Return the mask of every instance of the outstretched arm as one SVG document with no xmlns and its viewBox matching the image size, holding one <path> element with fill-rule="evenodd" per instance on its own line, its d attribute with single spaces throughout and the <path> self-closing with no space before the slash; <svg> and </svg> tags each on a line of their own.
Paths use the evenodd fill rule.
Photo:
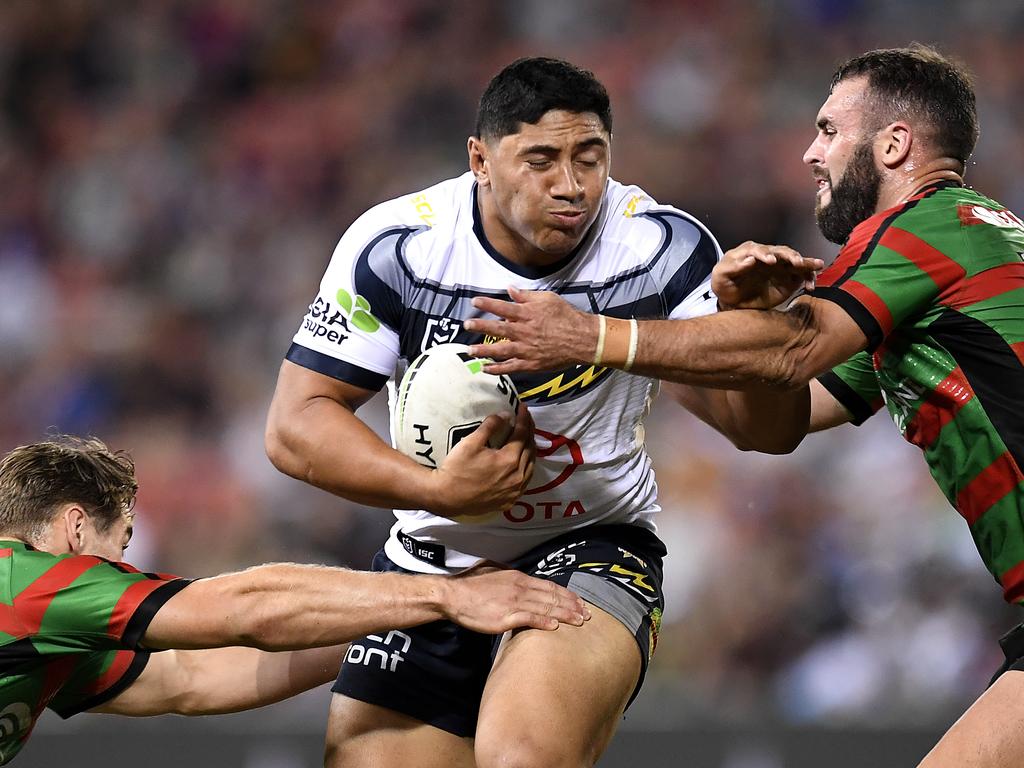
<svg viewBox="0 0 1024 768">
<path fill-rule="evenodd" d="M 522 626 L 550 630 L 562 622 L 580 625 L 590 614 L 580 597 L 551 582 L 536 579 L 519 572 L 479 566 L 455 577 L 356 572 L 333 568 L 278 563 L 191 583 L 166 602 L 151 620 L 142 642 L 149 648 L 177 649 L 152 654 L 142 674 L 122 693 L 91 711 L 131 715 L 227 713 L 262 706 L 291 696 L 331 680 L 336 675 L 345 649 L 341 643 L 368 633 L 409 626 L 445 618 L 479 632 L 497 634 Z"/>
<path fill-rule="evenodd" d="M 89 711 L 134 716 L 146 716 L 166 714 L 197 715 L 222 714 L 250 709 L 277 702 L 331 681 L 336 677 L 347 646 L 332 646 L 298 651 L 268 652 L 252 648 L 234 647 L 197 650 L 170 650 L 153 654 L 138 679 L 113 699 Z"/>
<path fill-rule="evenodd" d="M 378 630 L 406 627 L 446 618 L 476 631 L 496 634 L 522 626 L 552 630 L 561 622 L 581 625 L 587 610 L 578 596 L 554 583 L 533 578 L 518 572 L 475 569 L 455 577 L 358 572 L 335 568 L 289 564 L 273 564 L 193 582 L 168 600 L 151 620 L 143 638 L 145 647 L 191 649 L 241 645 L 270 650 L 286 650 L 335 645 Z"/>
<path fill-rule="evenodd" d="M 630 321 L 598 317 L 576 311 L 552 294 L 512 291 L 515 304 L 480 298 L 476 305 L 501 317 L 501 321 L 475 320 L 466 324 L 468 328 L 501 337 L 506 341 L 473 347 L 473 352 L 506 361 L 489 369 L 496 371 L 532 370 L 600 359 L 600 363 L 673 382 L 668 389 L 678 401 L 743 449 L 785 454 L 797 446 L 807 432 L 838 422 L 826 393 L 806 383 L 867 343 L 862 333 L 845 312 L 829 302 L 803 297 L 788 311 L 771 310 L 801 288 L 813 287 L 814 274 L 823 264 L 784 247 L 746 243 L 726 253 L 713 272 L 712 284 L 722 308 L 735 310 L 685 321 L 642 321 L 629 328 Z"/>
<path fill-rule="evenodd" d="M 715 270 L 713 284 L 723 305 L 737 309 L 694 319 L 641 321 L 605 318 L 576 310 L 554 294 L 510 289 L 513 303 L 480 296 L 472 301 L 476 307 L 497 316 L 497 320 L 474 319 L 465 321 L 466 329 L 504 339 L 497 342 L 472 346 L 471 353 L 501 361 L 486 368 L 493 373 L 555 369 L 572 364 L 593 362 L 669 381 L 728 389 L 746 389 L 760 387 L 798 388 L 866 346 L 868 340 L 854 321 L 836 304 L 803 295 L 785 311 L 770 309 L 811 278 L 821 261 L 803 258 L 788 248 L 747 243 L 728 252 Z M 751 256 L 754 251 L 773 263 Z"/>
</svg>

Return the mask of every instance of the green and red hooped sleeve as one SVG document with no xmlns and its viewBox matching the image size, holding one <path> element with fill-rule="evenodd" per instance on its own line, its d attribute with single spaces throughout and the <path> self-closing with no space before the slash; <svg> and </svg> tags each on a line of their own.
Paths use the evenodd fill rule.
<svg viewBox="0 0 1024 768">
<path fill-rule="evenodd" d="M 113 568 L 144 577 L 145 580 L 136 581 L 124 590 L 114 607 L 108 623 L 107 634 L 112 637 L 119 637 L 123 646 L 139 649 L 141 641 L 152 619 L 163 605 L 193 581 L 166 574 L 144 573 L 125 563 L 109 563 Z"/>
<path fill-rule="evenodd" d="M 164 574 L 142 573 L 130 565 L 108 561 L 98 557 L 81 555 L 60 557 L 13 597 L 12 605 L 0 604 L 0 631 L 31 637 L 65 648 L 71 652 L 121 649 L 140 650 L 140 642 L 157 611 L 172 597 L 188 585 L 191 581 Z"/>
<path fill-rule="evenodd" d="M 135 682 L 147 666 L 151 653 L 146 651 L 114 650 L 84 654 L 71 675 L 47 706 L 64 720 L 76 714 L 96 708 L 118 696 Z"/>
<path fill-rule="evenodd" d="M 819 382 L 851 415 L 850 423 L 857 427 L 879 410 L 884 404 L 872 357 L 868 352 L 862 351 L 817 378 Z"/>
</svg>

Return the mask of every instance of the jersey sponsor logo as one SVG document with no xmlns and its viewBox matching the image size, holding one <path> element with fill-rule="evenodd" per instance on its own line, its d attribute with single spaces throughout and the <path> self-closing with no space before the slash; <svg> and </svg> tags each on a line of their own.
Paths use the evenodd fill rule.
<svg viewBox="0 0 1024 768">
<path fill-rule="evenodd" d="M 562 500 L 546 501 L 534 501 L 530 502 L 520 499 L 513 503 L 512 507 L 502 513 L 504 518 L 513 523 L 524 523 L 536 520 L 542 520 L 563 519 L 585 514 L 587 510 L 584 507 L 580 499 L 572 499 L 567 502 Z"/>
<path fill-rule="evenodd" d="M 332 343 L 339 344 L 351 335 L 351 329 L 345 315 L 329 301 L 318 295 L 315 300 L 310 304 L 306 315 L 303 320 L 301 330 L 309 333 L 314 339 L 322 338 Z"/>
<path fill-rule="evenodd" d="M 585 514 L 587 511 L 580 499 L 544 501 L 524 498 L 546 493 L 563 484 L 585 461 L 582 449 L 577 441 L 569 437 L 535 428 L 536 454 L 538 458 L 546 458 L 563 453 L 568 454 L 569 461 L 562 469 L 556 477 L 535 487 L 527 489 L 521 498 L 508 509 L 503 512 L 503 517 L 508 521 L 514 523 L 524 523 L 536 520 L 563 519 Z"/>
<path fill-rule="evenodd" d="M 352 325 L 358 329 L 367 333 L 374 333 L 380 328 L 380 321 L 372 315 L 370 304 L 363 296 L 357 294 L 353 296 L 345 288 L 339 288 L 336 294 L 336 299 L 341 310 L 350 318 Z"/>
<path fill-rule="evenodd" d="M 360 664 L 368 667 L 378 666 L 381 671 L 395 672 L 399 663 L 405 660 L 403 654 L 407 654 L 412 644 L 411 636 L 396 630 L 392 630 L 384 637 L 374 634 L 368 635 L 362 643 L 352 643 L 345 657 L 345 663 Z M 366 646 L 366 640 L 386 647 L 382 648 Z"/>
<path fill-rule="evenodd" d="M 648 199 L 646 195 L 633 195 L 627 203 L 623 212 L 623 216 L 628 218 L 632 217 L 636 214 L 637 208 L 640 202 L 646 199 Z"/>
<path fill-rule="evenodd" d="M 917 402 L 923 398 L 928 390 L 924 385 L 906 379 L 891 387 L 882 387 L 881 392 L 893 420 L 901 434 L 905 434 L 907 424 Z"/>
<path fill-rule="evenodd" d="M 568 454 L 569 462 L 554 479 L 539 486 L 527 489 L 523 495 L 535 495 L 549 491 L 565 482 L 585 460 L 582 449 L 577 441 L 567 436 L 558 434 L 535 428 L 536 454 L 538 458 L 549 458 L 563 451 Z"/>
<path fill-rule="evenodd" d="M 410 200 L 414 207 L 418 218 L 422 221 L 429 227 L 433 227 L 436 220 L 436 216 L 428 200 L 426 195 L 421 193 L 413 196 Z"/>
<path fill-rule="evenodd" d="M 363 296 L 350 294 L 346 289 L 342 288 L 337 291 L 335 298 L 336 303 L 318 295 L 310 305 L 300 329 L 307 332 L 315 339 L 324 339 L 331 343 L 340 344 L 351 335 L 353 327 L 366 333 L 373 333 L 380 328 L 380 321 L 372 315 L 369 302 Z"/>
<path fill-rule="evenodd" d="M 434 565 L 439 565 L 443 566 L 445 561 L 445 547 L 439 544 L 419 541 L 403 531 L 397 531 L 397 537 L 398 541 L 409 554 L 416 558 Z"/>
<path fill-rule="evenodd" d="M 446 317 L 431 317 L 426 320 L 423 338 L 421 344 L 421 352 L 440 344 L 453 342 L 461 327 L 461 323 Z"/>
<path fill-rule="evenodd" d="M 992 209 L 976 204 L 972 205 L 960 204 L 958 208 L 958 215 L 962 224 L 966 226 L 981 224 L 986 224 L 1003 228 L 1011 228 L 1024 231 L 1024 222 L 1012 212 L 1006 209 L 998 210 Z"/>
</svg>

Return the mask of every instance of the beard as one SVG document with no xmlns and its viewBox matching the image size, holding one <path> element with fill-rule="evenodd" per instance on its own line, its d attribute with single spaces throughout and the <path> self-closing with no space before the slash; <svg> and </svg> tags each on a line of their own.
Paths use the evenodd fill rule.
<svg viewBox="0 0 1024 768">
<path fill-rule="evenodd" d="M 845 171 L 837 184 L 832 184 L 831 174 L 828 178 L 831 192 L 831 201 L 823 207 L 818 201 L 815 212 L 818 227 L 826 239 L 840 245 L 844 244 L 855 227 L 875 213 L 880 193 L 881 176 L 874 162 L 871 142 L 865 141 L 856 148 Z"/>
</svg>

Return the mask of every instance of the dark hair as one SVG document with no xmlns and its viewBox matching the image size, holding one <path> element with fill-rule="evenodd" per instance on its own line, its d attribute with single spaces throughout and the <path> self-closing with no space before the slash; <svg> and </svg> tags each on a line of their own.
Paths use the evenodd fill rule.
<svg viewBox="0 0 1024 768">
<path fill-rule="evenodd" d="M 606 131 L 610 134 L 612 129 L 612 115 L 607 91 L 591 72 L 559 59 L 536 57 L 518 59 L 501 70 L 489 83 L 480 99 L 475 130 L 476 138 L 495 139 L 518 132 L 522 123 L 535 124 L 550 110 L 563 110 L 575 113 L 593 112 L 597 115 Z"/>
<path fill-rule="evenodd" d="M 0 461 L 0 530 L 32 542 L 42 535 L 57 513 L 60 506 L 69 503 L 82 504 L 101 533 L 109 529 L 133 505 L 137 488 L 134 463 L 128 454 L 122 451 L 112 452 L 100 439 L 59 436 L 52 440 L 18 447 L 6 454 Z"/>
<path fill-rule="evenodd" d="M 843 80 L 866 75 L 873 102 L 872 111 L 879 128 L 896 119 L 919 120 L 926 125 L 937 150 L 946 156 L 956 159 L 965 166 L 975 146 L 979 133 L 975 96 L 971 77 L 964 66 L 926 45 L 915 43 L 906 48 L 873 50 L 843 63 L 836 71 L 831 81 L 830 92 Z"/>
</svg>

